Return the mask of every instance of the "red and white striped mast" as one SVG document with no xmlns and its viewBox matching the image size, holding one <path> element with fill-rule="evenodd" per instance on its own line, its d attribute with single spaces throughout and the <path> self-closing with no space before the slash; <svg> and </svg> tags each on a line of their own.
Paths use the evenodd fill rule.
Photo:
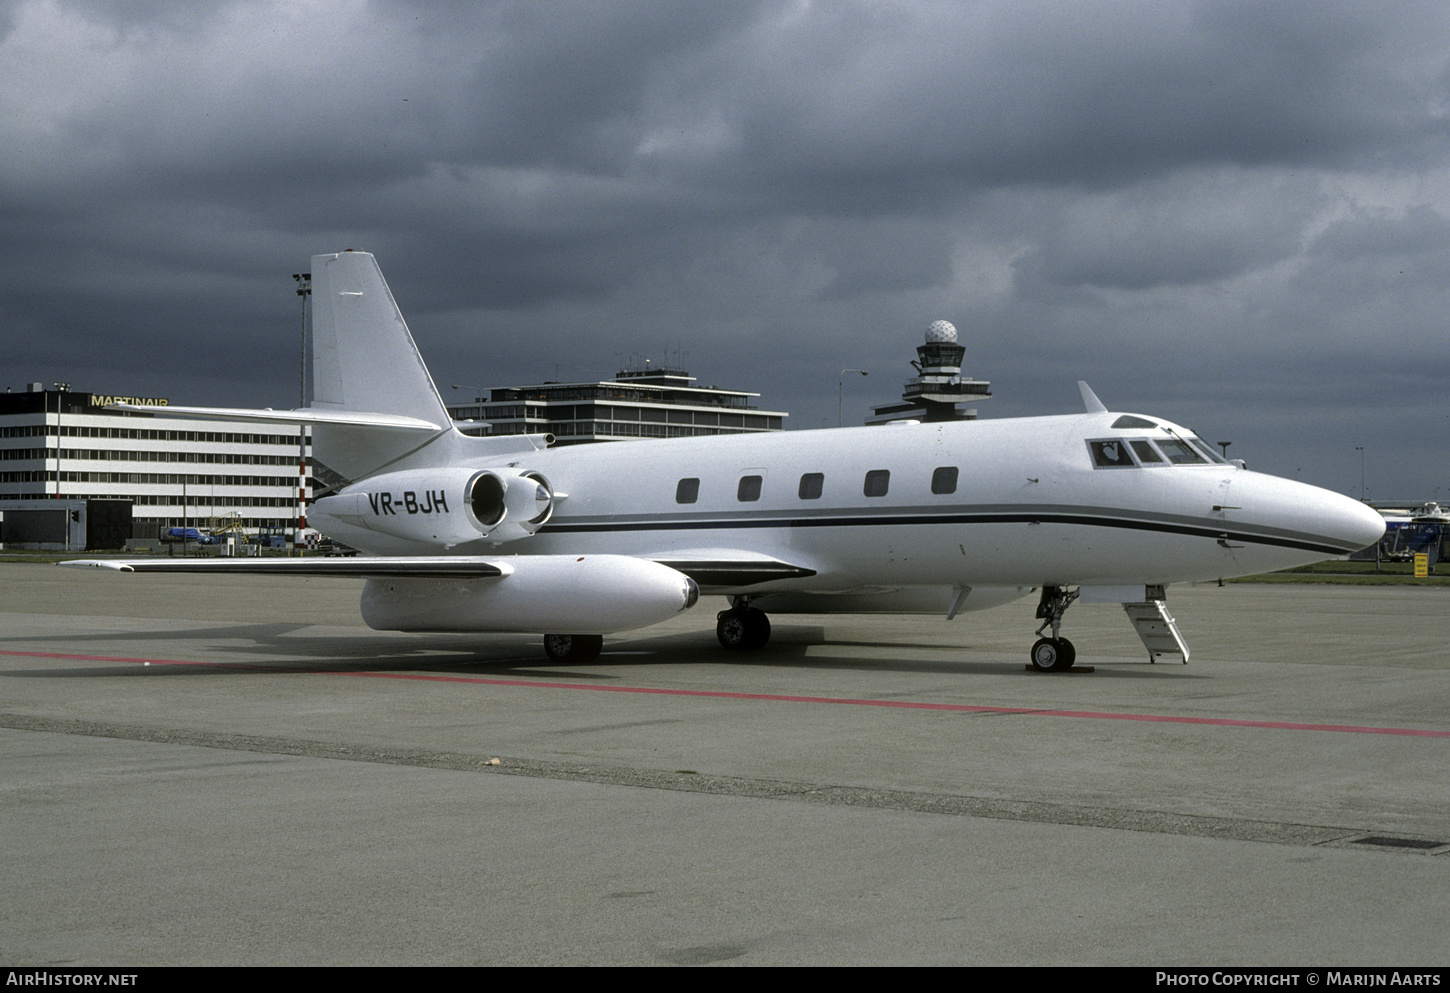
<svg viewBox="0 0 1450 993">
<path fill-rule="evenodd" d="M 307 493 L 307 426 L 303 423 L 299 428 L 299 469 L 297 507 L 297 522 L 293 546 L 300 555 L 305 548 Z M 299 408 L 306 406 L 307 349 L 310 313 L 311 273 L 300 273 L 292 275 L 297 284 L 297 295 L 303 298 L 303 323 L 299 367 Z"/>
</svg>

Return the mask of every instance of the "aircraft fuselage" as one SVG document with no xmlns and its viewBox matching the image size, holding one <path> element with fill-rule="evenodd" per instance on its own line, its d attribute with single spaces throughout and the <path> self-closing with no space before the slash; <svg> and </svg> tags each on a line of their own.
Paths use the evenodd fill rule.
<svg viewBox="0 0 1450 993">
<path fill-rule="evenodd" d="M 1375 540 L 1379 515 L 1345 497 L 1192 453 L 1195 462 L 1174 464 L 1164 450 L 1183 448 L 1190 433 L 1166 422 L 1128 417 L 1154 426 L 1113 428 L 1121 413 L 1088 414 L 584 445 L 461 460 L 474 469 L 506 467 L 543 476 L 561 498 L 537 533 L 498 544 L 483 536 L 455 543 L 397 536 L 397 518 L 462 512 L 467 495 L 428 481 L 400 491 L 386 474 L 341 491 L 351 513 L 333 516 L 339 498 L 324 499 L 313 511 L 322 531 L 376 554 L 625 554 L 657 559 L 744 547 L 813 571 L 723 592 L 849 592 L 914 587 L 1017 587 L 1175 583 L 1268 571 L 1349 552 Z M 1146 442 L 1137 458 L 1130 455 L 1133 442 Z"/>
<path fill-rule="evenodd" d="M 1122 602 L 1151 655 L 1188 654 L 1164 605 L 1163 586 L 1283 568 L 1354 551 L 1378 540 L 1385 527 L 1377 512 L 1335 493 L 1253 472 L 1228 462 L 1190 432 L 1160 419 L 1110 412 L 1083 386 L 1086 414 L 551 447 L 531 437 L 466 437 L 455 428 L 373 255 L 344 252 L 313 256 L 308 300 L 309 382 L 306 407 L 293 411 L 168 408 L 170 414 L 313 426 L 314 476 L 330 487 L 311 507 L 314 526 L 373 555 L 342 561 L 322 558 L 242 561 L 80 560 L 72 565 L 127 571 L 350 575 L 365 579 L 361 610 L 370 626 L 393 630 L 538 632 L 551 658 L 586 659 L 599 654 L 603 635 L 653 624 L 695 606 L 702 592 L 728 595 L 732 606 L 717 616 L 716 635 L 725 649 L 761 649 L 771 635 L 758 600 L 777 610 L 944 610 L 948 617 L 1040 590 L 1038 635 L 1029 659 L 1040 671 L 1071 669 L 1076 649 L 1059 632 L 1064 611 L 1077 598 Z"/>
</svg>

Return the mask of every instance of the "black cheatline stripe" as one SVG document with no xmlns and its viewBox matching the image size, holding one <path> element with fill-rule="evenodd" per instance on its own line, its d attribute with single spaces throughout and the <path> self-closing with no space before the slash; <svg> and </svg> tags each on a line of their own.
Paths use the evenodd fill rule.
<svg viewBox="0 0 1450 993">
<path fill-rule="evenodd" d="M 970 515 L 917 515 L 817 518 L 757 519 L 619 522 L 590 524 L 547 524 L 540 533 L 568 534 L 682 530 L 748 530 L 790 528 L 930 525 L 1020 523 L 1051 523 L 1118 528 L 1249 542 L 1257 544 L 1299 549 L 1334 555 L 1358 550 L 1311 536 L 1297 537 L 1264 535 L 1213 525 L 1196 525 L 1059 513 L 990 513 Z"/>
</svg>

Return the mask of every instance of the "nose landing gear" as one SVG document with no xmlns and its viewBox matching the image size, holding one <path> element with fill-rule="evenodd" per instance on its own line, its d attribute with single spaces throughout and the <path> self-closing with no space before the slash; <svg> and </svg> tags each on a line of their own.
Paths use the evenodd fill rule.
<svg viewBox="0 0 1450 993">
<path fill-rule="evenodd" d="M 1076 656 L 1075 648 L 1071 642 L 1059 634 L 1061 619 L 1066 610 L 1079 596 L 1079 591 L 1055 586 L 1044 586 L 1035 616 L 1044 621 L 1035 632 L 1041 636 L 1046 628 L 1052 626 L 1052 636 L 1039 638 L 1032 647 L 1030 654 L 1030 665 L 1038 671 L 1049 672 L 1062 672 L 1072 669 Z"/>
</svg>

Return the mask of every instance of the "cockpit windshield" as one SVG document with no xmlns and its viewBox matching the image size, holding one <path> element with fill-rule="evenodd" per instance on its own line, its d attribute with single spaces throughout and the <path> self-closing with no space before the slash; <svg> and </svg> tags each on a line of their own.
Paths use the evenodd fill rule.
<svg viewBox="0 0 1450 993">
<path fill-rule="evenodd" d="M 1228 464 L 1228 460 L 1210 445 L 1200 438 L 1195 435 L 1190 435 L 1188 439 L 1193 445 L 1206 455 L 1209 461 L 1220 464 Z"/>
<path fill-rule="evenodd" d="M 1157 444 L 1173 465 L 1195 464 L 1201 464 L 1207 461 L 1205 457 L 1191 445 L 1186 442 L 1174 439 L 1158 439 Z"/>
<path fill-rule="evenodd" d="M 1214 448 L 1195 435 L 1182 435 L 1170 427 L 1163 426 L 1173 437 L 1088 439 L 1087 443 L 1094 467 L 1102 469 L 1221 464 L 1230 464 Z M 1137 426 L 1124 424 L 1125 417 L 1115 423 L 1114 427 Z"/>
</svg>

